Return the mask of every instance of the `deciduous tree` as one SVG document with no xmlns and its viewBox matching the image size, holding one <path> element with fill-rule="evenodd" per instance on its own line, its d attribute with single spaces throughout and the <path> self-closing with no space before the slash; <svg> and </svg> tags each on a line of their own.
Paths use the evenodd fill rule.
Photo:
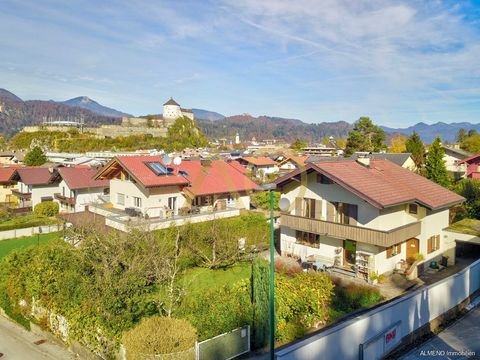
<svg viewBox="0 0 480 360">
<path fill-rule="evenodd" d="M 396 153 L 402 153 L 406 152 L 406 144 L 408 139 L 405 135 L 401 134 L 395 135 L 397 136 L 392 137 L 390 141 L 389 152 Z"/>
<path fill-rule="evenodd" d="M 30 166 L 37 166 L 45 164 L 48 160 L 45 154 L 41 148 L 37 146 L 36 146 L 25 155 L 24 160 L 25 165 Z"/>
</svg>

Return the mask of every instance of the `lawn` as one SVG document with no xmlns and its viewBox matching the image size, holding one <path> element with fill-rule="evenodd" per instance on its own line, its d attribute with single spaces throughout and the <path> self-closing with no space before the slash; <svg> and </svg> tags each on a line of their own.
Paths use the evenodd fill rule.
<svg viewBox="0 0 480 360">
<path fill-rule="evenodd" d="M 180 281 L 186 285 L 186 288 L 192 292 L 198 291 L 207 288 L 214 288 L 235 283 L 243 279 L 249 279 L 251 276 L 251 263 L 247 262 L 240 262 L 230 267 L 223 269 L 217 269 L 215 270 L 199 267 L 188 269 L 185 274 L 181 277 Z"/>
<path fill-rule="evenodd" d="M 480 235 L 480 220 L 467 218 L 462 220 L 461 220 L 450 225 L 448 229 L 451 230 L 461 232 L 467 234 L 478 236 Z"/>
<path fill-rule="evenodd" d="M 0 260 L 11 252 L 16 249 L 21 249 L 26 248 L 30 246 L 34 246 L 39 244 L 42 245 L 60 237 L 60 233 L 56 232 L 54 233 L 44 234 L 40 234 L 39 238 L 37 235 L 27 237 L 23 237 L 14 239 L 2 240 L 0 242 Z"/>
</svg>

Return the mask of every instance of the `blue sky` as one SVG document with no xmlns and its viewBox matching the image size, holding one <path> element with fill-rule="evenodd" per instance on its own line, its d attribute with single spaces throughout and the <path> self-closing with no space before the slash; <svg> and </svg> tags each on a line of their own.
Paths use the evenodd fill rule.
<svg viewBox="0 0 480 360">
<path fill-rule="evenodd" d="M 104 105 L 137 115 L 161 112 L 161 104 L 172 95 L 182 106 L 214 110 L 226 115 L 245 113 L 296 118 L 309 122 L 335 121 L 342 120 L 353 122 L 361 116 L 369 116 L 377 123 L 388 126 L 403 127 L 419 122 L 480 122 L 480 4 L 470 1 L 322 0 L 271 1 L 267 0 L 169 1 L 137 1 L 131 0 L 103 1 L 48 1 L 5 0 L 0 3 L 0 85 L 25 99 L 63 100 L 82 95 L 88 96 Z"/>
</svg>

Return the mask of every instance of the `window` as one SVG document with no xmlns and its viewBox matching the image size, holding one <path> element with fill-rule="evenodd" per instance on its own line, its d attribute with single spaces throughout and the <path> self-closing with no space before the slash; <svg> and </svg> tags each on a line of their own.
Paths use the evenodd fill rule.
<svg viewBox="0 0 480 360">
<path fill-rule="evenodd" d="M 136 207 L 140 208 L 142 205 L 141 206 L 142 202 L 141 199 L 142 201 L 142 199 L 138 197 L 133 197 L 133 205 Z"/>
<path fill-rule="evenodd" d="M 427 241 L 427 253 L 431 253 L 435 251 L 440 249 L 440 235 L 433 235 L 435 236 L 431 236 Z"/>
<path fill-rule="evenodd" d="M 118 193 L 117 196 L 117 204 L 120 205 L 125 205 L 125 195 L 121 193 Z"/>
<path fill-rule="evenodd" d="M 401 252 L 401 244 L 397 244 L 387 248 L 386 253 L 387 258 L 391 258 L 392 257 L 400 254 Z"/>
<path fill-rule="evenodd" d="M 418 205 L 416 204 L 409 204 L 408 209 L 409 213 L 412 214 L 417 214 L 418 212 Z"/>
<path fill-rule="evenodd" d="M 358 214 L 358 209 L 357 205 L 345 203 L 336 203 L 336 222 L 342 224 L 350 224 L 355 225 L 357 220 Z"/>
<path fill-rule="evenodd" d="M 326 176 L 322 174 L 317 174 L 317 183 L 326 184 L 333 184 L 333 181 L 329 178 Z"/>
<path fill-rule="evenodd" d="M 309 218 L 315 218 L 315 200 L 313 199 L 304 198 L 304 209 L 303 216 Z"/>
<path fill-rule="evenodd" d="M 175 197 L 169 197 L 168 200 L 168 208 L 172 210 L 176 210 L 176 202 L 177 198 Z"/>
<path fill-rule="evenodd" d="M 297 243 L 316 248 L 320 248 L 320 235 L 301 231 L 296 231 L 296 241 Z"/>
</svg>

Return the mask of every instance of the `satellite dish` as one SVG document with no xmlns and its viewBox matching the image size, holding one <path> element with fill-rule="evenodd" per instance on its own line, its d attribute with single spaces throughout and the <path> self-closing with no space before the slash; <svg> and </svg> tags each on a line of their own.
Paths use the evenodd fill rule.
<svg viewBox="0 0 480 360">
<path fill-rule="evenodd" d="M 281 211 L 285 211 L 285 212 L 289 210 L 290 206 L 290 202 L 288 198 L 287 198 L 284 197 L 279 200 L 279 207 Z"/>
<path fill-rule="evenodd" d="M 181 157 L 178 157 L 178 156 L 174 158 L 173 161 L 174 165 L 178 166 L 180 165 L 182 161 Z"/>
<path fill-rule="evenodd" d="M 170 156 L 166 155 L 164 155 L 162 159 L 162 162 L 166 165 L 170 165 L 172 162 L 172 158 Z"/>
</svg>

